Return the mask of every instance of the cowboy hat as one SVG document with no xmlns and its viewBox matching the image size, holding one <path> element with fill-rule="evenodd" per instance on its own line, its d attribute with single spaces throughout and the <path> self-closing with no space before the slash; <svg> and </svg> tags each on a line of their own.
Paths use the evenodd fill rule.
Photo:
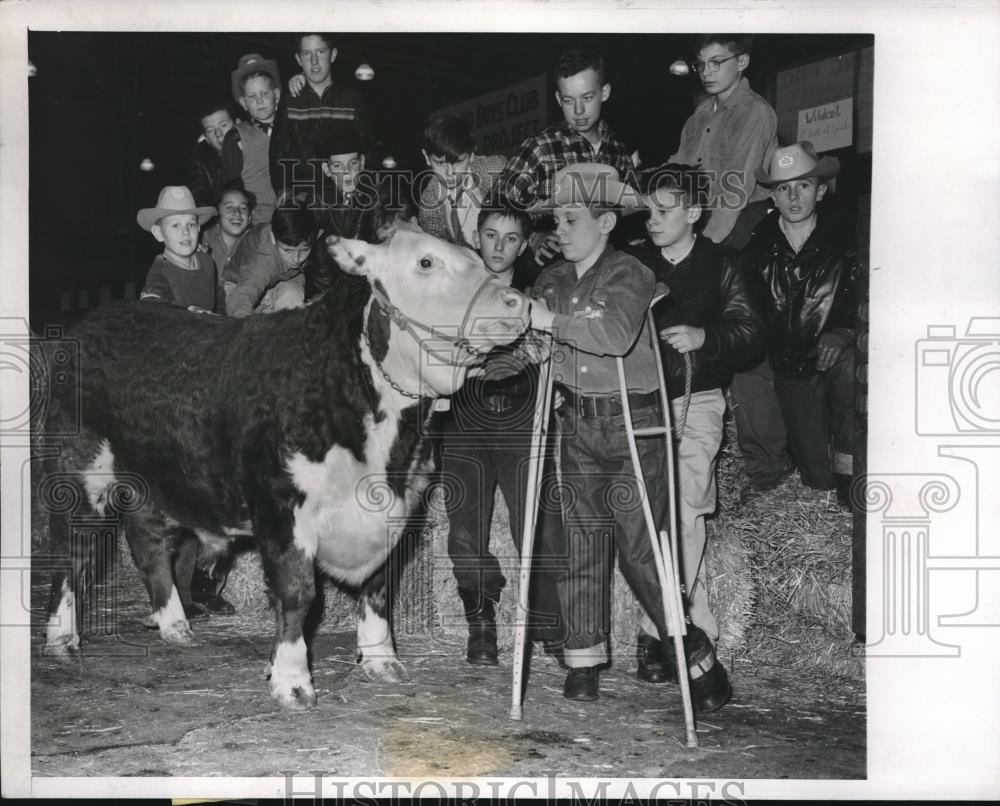
<svg viewBox="0 0 1000 806">
<path fill-rule="evenodd" d="M 643 207 L 644 203 L 636 189 L 620 181 L 617 170 L 612 166 L 599 163 L 577 163 L 562 168 L 557 171 L 554 178 L 554 190 L 551 197 L 543 201 L 538 201 L 529 207 L 526 212 L 533 214 L 572 204 L 601 204 L 618 209 L 624 215 L 628 215 Z"/>
<path fill-rule="evenodd" d="M 786 147 L 776 148 L 772 155 L 768 172 L 764 172 L 761 168 L 756 169 L 756 181 L 764 187 L 772 187 L 783 182 L 813 177 L 828 179 L 838 176 L 840 168 L 839 159 L 829 156 L 819 157 L 810 141 L 802 141 Z"/>
<path fill-rule="evenodd" d="M 177 214 L 188 214 L 197 215 L 199 227 L 217 213 L 216 208 L 211 206 L 197 207 L 192 193 L 186 186 L 166 186 L 161 190 L 155 208 L 141 208 L 137 214 L 137 222 L 144 230 L 149 231 L 153 225 L 166 216 Z"/>
<path fill-rule="evenodd" d="M 233 98 L 238 104 L 242 93 L 241 83 L 247 74 L 257 72 L 264 72 L 271 76 L 274 86 L 280 89 L 280 75 L 275 61 L 266 59 L 257 53 L 241 56 L 237 68 L 231 74 L 231 82 Z"/>
</svg>

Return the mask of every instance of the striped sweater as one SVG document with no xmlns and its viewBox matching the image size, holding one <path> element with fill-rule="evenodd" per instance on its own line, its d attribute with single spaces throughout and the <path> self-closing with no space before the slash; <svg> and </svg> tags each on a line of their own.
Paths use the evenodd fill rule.
<svg viewBox="0 0 1000 806">
<path fill-rule="evenodd" d="M 319 96 L 308 84 L 297 97 L 287 96 L 279 113 L 280 119 L 273 135 L 271 179 L 276 193 L 291 186 L 293 176 L 289 163 L 282 165 L 280 161 L 294 161 L 294 178 L 297 187 L 315 186 L 321 178 L 312 174 L 313 170 L 319 171 L 319 165 L 309 166 L 305 161 L 321 159 L 330 156 L 317 153 L 319 139 L 342 126 L 349 126 L 355 129 L 363 141 L 366 151 L 370 151 L 376 139 L 370 110 L 361 94 L 356 90 L 331 83 Z"/>
</svg>

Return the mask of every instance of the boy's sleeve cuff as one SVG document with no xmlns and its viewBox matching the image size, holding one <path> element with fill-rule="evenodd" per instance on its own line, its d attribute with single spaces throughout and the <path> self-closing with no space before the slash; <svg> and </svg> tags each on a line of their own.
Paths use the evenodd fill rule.
<svg viewBox="0 0 1000 806">
<path fill-rule="evenodd" d="M 573 318 L 568 315 L 556 312 L 553 316 L 552 327 L 552 333 L 565 332 Z"/>
</svg>

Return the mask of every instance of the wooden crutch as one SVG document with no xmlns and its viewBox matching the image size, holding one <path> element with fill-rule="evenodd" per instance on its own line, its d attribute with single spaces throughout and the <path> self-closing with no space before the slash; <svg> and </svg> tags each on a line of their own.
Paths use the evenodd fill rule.
<svg viewBox="0 0 1000 806">
<path fill-rule="evenodd" d="M 522 704 L 523 695 L 525 650 L 528 624 L 530 577 L 534 538 L 536 528 L 545 454 L 547 446 L 553 385 L 550 349 L 549 357 L 539 364 L 539 381 L 533 420 L 533 426 L 526 491 L 520 558 L 519 591 L 519 616 L 516 620 L 510 719 L 521 720 L 523 715 Z M 551 348 L 551 337 L 547 344 Z"/>
<path fill-rule="evenodd" d="M 671 414 L 652 308 L 663 296 L 656 296 L 651 302 L 646 314 L 647 329 L 652 342 L 657 370 L 658 388 L 664 425 L 635 429 L 632 425 L 623 357 L 616 358 L 622 407 L 628 440 L 629 449 L 636 481 L 645 488 L 645 482 L 635 441 L 636 437 L 661 437 L 665 439 L 668 500 L 668 531 L 660 532 L 654 521 L 648 495 L 642 496 L 642 508 L 656 565 L 660 586 L 665 619 L 672 632 L 685 720 L 687 747 L 698 747 L 683 639 L 686 629 L 682 616 L 683 608 L 680 585 L 677 544 L 677 520 L 674 449 L 670 420 Z M 666 539 L 669 551 L 663 551 L 661 542 Z"/>
</svg>

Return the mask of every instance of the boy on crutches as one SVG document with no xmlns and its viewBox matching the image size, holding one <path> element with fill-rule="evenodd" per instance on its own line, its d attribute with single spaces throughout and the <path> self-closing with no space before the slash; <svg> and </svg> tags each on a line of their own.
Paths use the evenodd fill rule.
<svg viewBox="0 0 1000 806">
<path fill-rule="evenodd" d="M 563 404 L 560 408 L 562 494 L 569 566 L 559 592 L 566 632 L 564 659 L 569 668 L 563 692 L 567 699 L 592 702 L 599 697 L 599 667 L 608 662 L 607 643 L 610 620 L 610 565 L 614 540 L 622 572 L 664 643 L 669 638 L 653 550 L 641 506 L 642 496 L 648 496 L 656 525 L 664 525 L 668 502 L 665 475 L 666 456 L 663 436 L 636 440 L 646 488 L 637 490 L 621 403 L 616 358 L 623 357 L 633 426 L 638 429 L 660 426 L 657 361 L 653 346 L 641 336 L 655 288 L 653 273 L 634 258 L 617 251 L 607 243 L 619 213 L 628 214 L 642 206 L 637 192 L 620 181 L 613 167 L 597 164 L 573 164 L 557 173 L 554 196 L 533 206 L 530 212 L 552 211 L 563 259 L 542 271 L 535 285 L 530 327 L 553 334 L 552 370 Z M 731 693 L 728 678 L 704 632 L 689 624 L 685 646 L 699 674 L 692 677 L 691 694 L 695 709 L 704 713 L 721 707 Z"/>
</svg>

